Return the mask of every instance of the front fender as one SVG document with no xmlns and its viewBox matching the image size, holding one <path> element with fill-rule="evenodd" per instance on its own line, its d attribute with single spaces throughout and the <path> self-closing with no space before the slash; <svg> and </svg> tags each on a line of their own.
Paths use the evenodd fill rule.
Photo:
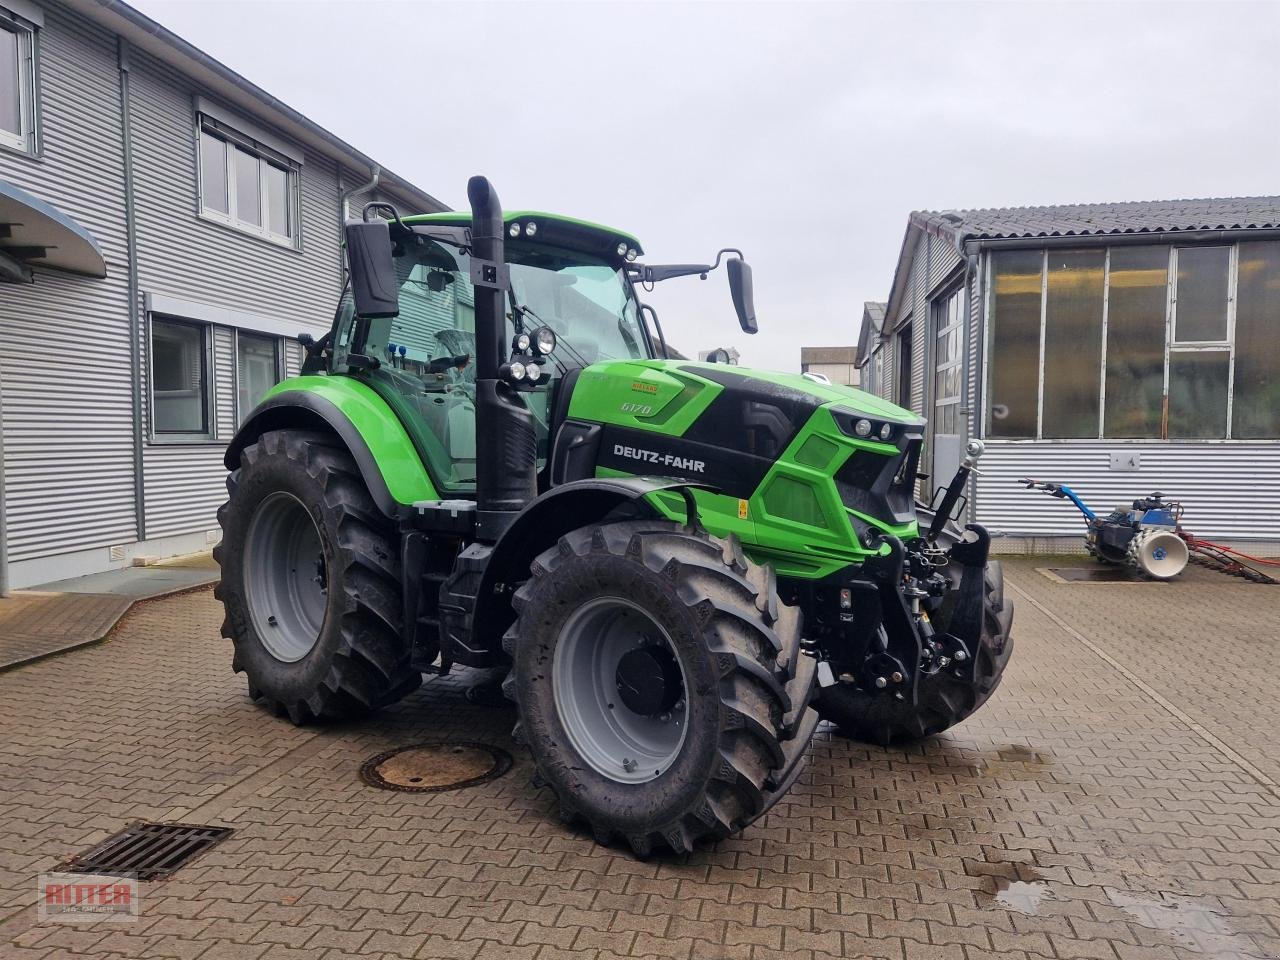
<svg viewBox="0 0 1280 960">
<path fill-rule="evenodd" d="M 284 381 L 271 390 L 230 442 L 223 460 L 229 470 L 237 469 L 241 452 L 266 432 L 279 429 L 321 429 L 335 433 L 349 449 L 377 506 L 388 518 L 406 516 L 414 502 L 440 498 L 408 434 L 388 405 L 370 388 L 348 377 L 302 376 Z"/>
</svg>

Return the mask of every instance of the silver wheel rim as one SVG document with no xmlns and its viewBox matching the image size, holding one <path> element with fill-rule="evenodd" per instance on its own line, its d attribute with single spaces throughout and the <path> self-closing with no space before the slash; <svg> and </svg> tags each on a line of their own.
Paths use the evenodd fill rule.
<svg viewBox="0 0 1280 960">
<path fill-rule="evenodd" d="M 280 662 L 296 662 L 307 656 L 316 644 L 322 627 L 327 603 L 326 572 L 319 531 L 310 513 L 298 498 L 287 492 L 273 492 L 257 505 L 249 523 L 243 557 L 245 585 L 250 616 L 258 636 L 269 653 Z"/>
<path fill-rule="evenodd" d="M 622 598 L 606 597 L 588 602 L 573 613 L 562 629 L 553 659 L 552 672 L 554 702 L 562 725 L 578 754 L 598 773 L 618 783 L 641 783 L 664 774 L 682 750 L 688 728 L 687 676 L 669 634 L 638 605 Z M 666 648 L 678 667 L 681 692 L 672 708 L 658 715 L 646 715 L 630 710 L 619 693 L 617 675 L 620 661 L 628 652 L 647 646 Z"/>
</svg>

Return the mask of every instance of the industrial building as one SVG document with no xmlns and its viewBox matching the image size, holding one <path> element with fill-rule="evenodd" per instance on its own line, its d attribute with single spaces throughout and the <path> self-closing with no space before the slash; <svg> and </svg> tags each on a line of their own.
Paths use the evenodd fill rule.
<svg viewBox="0 0 1280 960">
<path fill-rule="evenodd" d="M 407 213 L 444 209 L 442 204 L 154 22 L 117 0 L 0 0 L 0 279 L 0 410 L 3 416 L 0 577 L 19 587 L 204 548 L 218 537 L 216 510 L 225 496 L 223 450 L 242 418 L 269 386 L 299 368 L 302 352 L 296 335 L 327 330 L 342 283 L 340 223 L 369 199 L 390 199 Z"/>
<path fill-rule="evenodd" d="M 1081 517 L 1066 503 L 1026 491 L 1017 482 L 1022 477 L 1066 482 L 1103 510 L 1157 490 L 1185 502 L 1185 527 L 1203 537 L 1251 543 L 1255 549 L 1280 549 L 1280 196 L 1075 205 L 912 213 L 910 217 L 882 319 L 868 304 L 858 349 L 866 386 L 929 419 L 921 492 L 927 496 L 954 473 L 967 439 L 981 437 L 988 448 L 969 492 L 967 516 L 1005 534 L 996 549 L 1041 551 L 1080 548 Z"/>
</svg>

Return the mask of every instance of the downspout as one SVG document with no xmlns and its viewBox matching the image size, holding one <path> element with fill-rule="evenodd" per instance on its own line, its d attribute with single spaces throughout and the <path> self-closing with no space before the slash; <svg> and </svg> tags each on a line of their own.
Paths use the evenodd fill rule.
<svg viewBox="0 0 1280 960">
<path fill-rule="evenodd" d="M 966 347 L 963 360 L 965 400 L 967 406 L 971 379 L 975 374 L 970 359 L 971 355 L 978 358 L 977 367 L 981 369 L 982 330 L 981 325 L 981 275 L 977 268 L 979 257 L 969 254 L 965 259 L 965 275 L 963 286 L 965 293 L 965 323 Z M 982 431 L 981 382 L 974 380 L 973 385 L 973 404 L 968 410 L 968 416 L 974 425 L 969 439 L 978 438 Z M 971 522 L 975 520 L 978 471 L 974 470 L 969 474 L 966 511 Z M 968 338 L 974 326 L 974 300 L 978 301 L 978 322 L 972 352 L 968 347 Z M 975 289 L 970 288 L 971 283 L 975 285 Z"/>
<path fill-rule="evenodd" d="M 127 255 L 127 284 L 129 304 L 129 319 L 132 421 L 133 425 L 133 453 L 134 499 L 137 541 L 142 542 L 147 539 L 144 470 L 144 431 L 142 401 L 142 375 L 140 349 L 141 331 L 139 308 L 141 297 L 137 250 L 137 234 L 132 145 L 128 46 L 123 38 L 118 38 L 118 58 L 122 125 Z"/>
<path fill-rule="evenodd" d="M 343 235 L 343 231 L 347 217 L 347 203 L 349 198 L 357 194 L 369 192 L 377 189 L 380 183 L 381 175 L 381 165 L 374 163 L 371 170 L 371 179 L 365 184 L 353 187 L 340 193 L 339 199 L 338 222 L 340 245 L 339 254 L 341 263 L 343 260 L 343 254 L 341 248 L 341 242 Z"/>
</svg>

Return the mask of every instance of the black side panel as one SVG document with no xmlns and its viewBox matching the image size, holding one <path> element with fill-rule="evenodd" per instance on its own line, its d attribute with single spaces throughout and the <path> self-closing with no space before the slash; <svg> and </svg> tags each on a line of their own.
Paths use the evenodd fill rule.
<svg viewBox="0 0 1280 960">
<path fill-rule="evenodd" d="M 653 432 L 605 425 L 599 448 L 598 465 L 632 474 L 689 479 L 713 485 L 725 494 L 745 499 L 754 492 L 774 462 L 772 457 L 753 456 L 734 447 L 734 437 L 728 435 L 709 441 L 693 441 L 688 436 L 673 437 Z"/>
<path fill-rule="evenodd" d="M 550 486 L 558 486 L 562 484 L 594 477 L 604 428 L 600 424 L 574 420 L 565 420 L 556 432 L 550 459 Z"/>
<path fill-rule="evenodd" d="M 727 448 L 771 461 L 778 458 L 823 401 L 804 392 L 727 370 L 710 370 L 703 367 L 681 367 L 685 371 L 720 384 L 723 390 L 684 435 L 683 439 Z"/>
</svg>

